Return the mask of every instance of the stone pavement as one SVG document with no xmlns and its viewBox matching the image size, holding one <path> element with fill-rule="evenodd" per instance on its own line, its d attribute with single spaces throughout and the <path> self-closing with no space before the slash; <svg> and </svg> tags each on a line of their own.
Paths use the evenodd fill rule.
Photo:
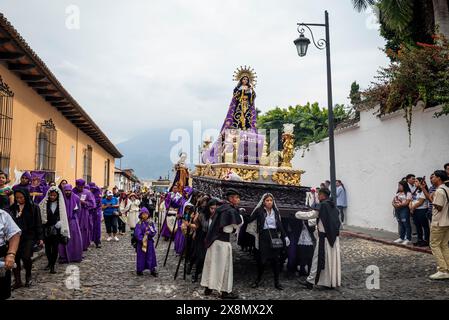
<svg viewBox="0 0 449 320">
<path fill-rule="evenodd" d="M 284 274 L 281 281 L 285 289 L 281 291 L 274 289 L 271 272 L 267 269 L 263 286 L 257 289 L 250 288 L 257 268 L 248 254 L 235 247 L 234 262 L 234 279 L 235 289 L 240 295 L 241 299 L 281 299 L 288 300 L 313 299 L 447 299 L 449 295 L 449 281 L 430 281 L 427 276 L 435 271 L 435 262 L 431 255 L 344 235 L 341 240 L 342 260 L 342 287 L 337 290 L 307 290 L 297 283 L 296 279 L 288 280 Z M 34 268 L 35 284 L 30 288 L 22 288 L 14 291 L 12 299 L 129 299 L 133 300 L 154 299 L 193 299 L 197 300 L 218 299 L 217 293 L 208 298 L 203 295 L 203 289 L 197 284 L 192 284 L 189 276 L 185 282 L 181 276 L 174 282 L 173 277 L 178 259 L 174 254 L 170 254 L 166 268 L 162 267 L 167 243 L 162 241 L 157 250 L 159 265 L 159 278 L 154 278 L 147 272 L 142 278 L 135 275 L 135 254 L 128 235 L 120 237 L 120 242 L 104 242 L 102 249 L 89 248 L 82 263 L 69 266 L 72 270 L 79 270 L 80 289 L 69 289 L 65 286 L 70 274 L 65 274 L 67 265 L 58 265 L 58 274 L 52 275 L 42 269 L 46 264 L 45 257 L 35 261 Z M 380 288 L 370 290 L 365 286 L 369 274 L 365 273 L 369 266 L 377 266 L 380 274 Z"/>
</svg>

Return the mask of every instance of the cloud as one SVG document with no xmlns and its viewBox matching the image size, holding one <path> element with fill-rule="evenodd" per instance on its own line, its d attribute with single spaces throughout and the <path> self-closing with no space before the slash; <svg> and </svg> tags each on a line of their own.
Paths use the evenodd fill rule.
<svg viewBox="0 0 449 320">
<path fill-rule="evenodd" d="M 324 9 L 329 9 L 331 21 L 334 103 L 346 103 L 351 81 L 356 80 L 364 87 L 368 86 L 379 66 L 388 61 L 378 49 L 384 42 L 375 30 L 369 30 L 366 22 L 367 16 L 353 10 L 351 1 L 310 1 L 288 0 L 283 1 L 239 0 L 190 0 L 152 1 L 68 0 L 54 1 L 2 0 L 2 11 L 57 76 L 66 88 L 115 143 L 137 136 L 149 128 L 167 128 L 190 127 L 193 120 L 201 120 L 204 124 L 220 127 L 226 113 L 233 89 L 232 74 L 236 67 L 247 64 L 255 68 L 259 77 L 257 107 L 263 111 L 275 106 L 285 106 L 317 100 L 324 108 L 327 100 L 325 54 L 312 46 L 307 57 L 300 59 L 292 42 L 297 36 L 296 23 L 301 20 L 307 22 L 322 22 Z M 80 30 L 70 30 L 65 27 L 65 8 L 72 3 L 80 8 Z M 317 37 L 324 35 L 324 30 L 314 29 Z"/>
</svg>

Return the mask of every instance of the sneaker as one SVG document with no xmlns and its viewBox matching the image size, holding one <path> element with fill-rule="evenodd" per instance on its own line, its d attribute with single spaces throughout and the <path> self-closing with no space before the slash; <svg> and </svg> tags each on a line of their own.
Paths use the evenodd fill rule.
<svg viewBox="0 0 449 320">
<path fill-rule="evenodd" d="M 449 273 L 443 272 L 442 272 L 439 271 L 434 274 L 433 274 L 428 277 L 432 280 L 438 280 L 449 279 Z"/>
<path fill-rule="evenodd" d="M 108 242 L 110 242 L 112 239 L 113 238 L 109 236 L 106 240 Z"/>
<path fill-rule="evenodd" d="M 411 241 L 410 241 L 406 239 L 407 240 L 405 240 L 401 243 L 404 245 L 410 245 L 411 243 Z"/>
<path fill-rule="evenodd" d="M 392 242 L 397 243 L 401 243 L 405 240 L 403 239 L 399 238 L 394 241 Z"/>
<path fill-rule="evenodd" d="M 120 240 L 119 239 L 116 235 L 114 238 L 114 239 L 116 242 Z"/>
</svg>

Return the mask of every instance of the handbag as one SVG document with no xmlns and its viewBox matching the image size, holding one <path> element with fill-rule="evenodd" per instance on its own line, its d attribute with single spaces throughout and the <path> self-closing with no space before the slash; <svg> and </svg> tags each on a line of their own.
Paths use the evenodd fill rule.
<svg viewBox="0 0 449 320">
<path fill-rule="evenodd" d="M 284 246 L 283 240 L 279 238 L 272 238 L 270 230 L 269 232 L 271 241 L 271 248 L 274 249 L 282 249 Z"/>
<path fill-rule="evenodd" d="M 284 243 L 282 239 L 278 238 L 274 238 L 272 237 L 270 229 L 268 229 L 268 232 L 270 236 L 271 244 L 271 248 L 274 249 L 282 249 L 284 247 Z M 266 221 L 265 219 L 265 223 L 266 225 Z"/>
</svg>

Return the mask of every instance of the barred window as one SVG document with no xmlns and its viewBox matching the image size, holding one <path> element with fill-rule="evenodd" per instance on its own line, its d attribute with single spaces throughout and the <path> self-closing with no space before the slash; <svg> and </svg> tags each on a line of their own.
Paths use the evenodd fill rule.
<svg viewBox="0 0 449 320">
<path fill-rule="evenodd" d="M 47 172 L 47 180 L 54 178 L 56 167 L 56 151 L 57 135 L 57 131 L 53 122 L 52 119 L 43 121 L 45 123 L 38 123 L 37 130 L 37 137 L 36 160 L 36 171 L 43 171 Z"/>
<path fill-rule="evenodd" d="M 110 181 L 110 161 L 109 159 L 105 161 L 105 166 L 104 171 L 105 169 L 104 176 L 104 186 L 105 188 L 109 187 Z"/>
<path fill-rule="evenodd" d="M 88 145 L 86 149 L 84 149 L 83 164 L 83 179 L 88 183 L 90 183 L 92 180 L 92 146 Z"/>
<path fill-rule="evenodd" d="M 11 139 L 12 141 L 13 100 L 14 93 L 9 89 L 8 84 L 5 84 L 0 75 L 0 170 L 9 173 L 10 165 Z"/>
</svg>

